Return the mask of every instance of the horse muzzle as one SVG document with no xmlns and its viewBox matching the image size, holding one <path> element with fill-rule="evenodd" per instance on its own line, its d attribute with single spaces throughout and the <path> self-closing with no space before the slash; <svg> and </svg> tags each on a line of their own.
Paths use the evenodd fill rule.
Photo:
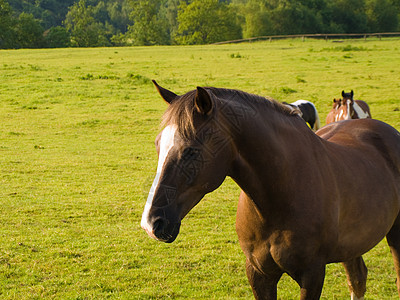
<svg viewBox="0 0 400 300">
<path fill-rule="evenodd" d="M 174 241 L 179 233 L 181 222 L 174 222 L 162 216 L 165 216 L 165 211 L 158 209 L 163 211 L 160 211 L 155 215 L 150 216 L 148 213 L 144 213 L 142 217 L 141 226 L 147 233 L 151 237 L 159 241 L 170 243 Z"/>
<path fill-rule="evenodd" d="M 167 243 L 172 243 L 176 238 L 179 233 L 180 227 L 180 223 L 170 223 L 168 220 L 160 218 L 154 222 L 152 234 L 158 240 Z"/>
</svg>

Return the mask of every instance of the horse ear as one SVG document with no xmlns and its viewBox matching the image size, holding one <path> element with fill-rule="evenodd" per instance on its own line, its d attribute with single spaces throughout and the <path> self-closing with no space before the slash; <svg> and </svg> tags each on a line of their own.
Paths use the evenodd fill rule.
<svg viewBox="0 0 400 300">
<path fill-rule="evenodd" d="M 351 95 L 351 99 L 353 99 L 354 92 L 353 91 L 352 89 L 350 95 Z"/>
<path fill-rule="evenodd" d="M 345 93 L 343 89 L 342 92 L 342 97 L 345 97 Z"/>
<path fill-rule="evenodd" d="M 209 94 L 204 88 L 198 87 L 197 86 L 197 90 L 196 95 L 194 100 L 196 109 L 198 112 L 204 115 L 210 114 L 210 111 L 211 113 L 213 107 L 213 103 Z"/>
<path fill-rule="evenodd" d="M 166 89 L 159 86 L 155 80 L 152 80 L 152 81 L 156 88 L 159 93 L 164 100 L 169 104 L 179 96 L 176 94 Z"/>
</svg>

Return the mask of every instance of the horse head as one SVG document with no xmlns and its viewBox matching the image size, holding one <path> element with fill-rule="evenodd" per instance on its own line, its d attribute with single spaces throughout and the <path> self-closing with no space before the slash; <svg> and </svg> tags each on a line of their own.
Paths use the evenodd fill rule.
<svg viewBox="0 0 400 300">
<path fill-rule="evenodd" d="M 334 98 L 333 100 L 333 104 L 332 109 L 338 109 L 341 105 L 341 99 L 338 99 Z"/>
<path fill-rule="evenodd" d="M 349 99 L 353 100 L 353 97 L 354 93 L 352 89 L 350 93 L 345 93 L 343 89 L 342 91 L 342 96 L 344 101 L 344 99 Z"/>
<path fill-rule="evenodd" d="M 142 217 L 141 225 L 151 237 L 164 242 L 173 242 L 178 235 L 181 221 L 188 212 L 202 199 L 204 195 L 214 190 L 221 185 L 227 175 L 233 151 L 230 138 L 222 128 L 216 109 L 217 103 L 213 95 L 205 88 L 197 87 L 197 89 L 181 96 L 163 88 L 153 81 L 162 98 L 170 105 L 164 115 L 163 123 L 165 127 L 156 139 L 156 146 L 158 154 L 158 163 L 157 172 L 150 191 Z"/>
</svg>

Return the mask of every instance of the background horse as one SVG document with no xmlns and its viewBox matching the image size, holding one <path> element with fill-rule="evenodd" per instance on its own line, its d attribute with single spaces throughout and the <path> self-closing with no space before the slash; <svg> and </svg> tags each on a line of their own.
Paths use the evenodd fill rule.
<svg viewBox="0 0 400 300">
<path fill-rule="evenodd" d="M 356 119 L 371 118 L 371 115 L 369 107 L 367 103 L 361 100 L 354 100 L 352 95 L 354 95 L 353 90 L 349 93 L 342 92 L 342 99 L 338 101 L 338 100 L 334 99 L 334 106 L 330 112 L 327 117 L 326 124 L 333 122 L 344 120 Z M 335 104 L 335 100 L 339 102 Z"/>
<path fill-rule="evenodd" d="M 341 105 L 341 99 L 338 99 L 334 98 L 333 101 L 332 109 L 331 110 L 328 114 L 326 120 L 326 124 L 333 123 L 331 122 L 336 122 L 336 117 L 338 113 L 338 110 Z"/>
<path fill-rule="evenodd" d="M 301 113 L 300 116 L 309 124 L 311 129 L 314 131 L 318 130 L 320 127 L 320 123 L 319 116 L 317 110 L 315 106 L 312 102 L 305 100 L 298 100 L 290 104 L 285 102 L 282 103 L 292 108 L 298 109 Z"/>
<path fill-rule="evenodd" d="M 142 218 L 141 225 L 152 238 L 169 243 L 175 240 L 179 232 L 182 220 L 205 195 L 219 187 L 228 175 L 241 187 L 237 211 L 236 228 L 240 245 L 246 257 L 246 272 L 256 299 L 277 299 L 277 284 L 284 272 L 288 274 L 301 286 L 301 300 L 319 298 L 323 287 L 326 264 L 341 261 L 345 268 L 352 299 L 361 299 L 365 293 L 367 270 L 361 255 L 367 252 L 386 236 L 394 259 L 398 282 L 400 282 L 400 133 L 392 127 L 380 121 L 369 119 L 333 123 L 322 128 L 314 134 L 299 116 L 281 103 L 235 90 L 199 87 L 181 97 L 155 84 L 157 89 L 169 106 L 163 117 L 164 130 L 156 137 L 156 146 L 159 156 L 156 176 L 148 196 Z"/>
</svg>

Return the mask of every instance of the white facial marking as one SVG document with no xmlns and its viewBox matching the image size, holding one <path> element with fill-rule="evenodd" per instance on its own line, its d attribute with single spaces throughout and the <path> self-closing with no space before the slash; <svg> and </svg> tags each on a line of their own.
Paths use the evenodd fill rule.
<svg viewBox="0 0 400 300">
<path fill-rule="evenodd" d="M 168 156 L 169 151 L 173 148 L 176 129 L 176 126 L 168 125 L 162 132 L 160 142 L 159 157 L 158 161 L 157 172 L 154 180 L 148 195 L 147 201 L 142 216 L 141 227 L 146 230 L 149 235 L 153 235 L 152 232 L 152 228 L 148 221 L 149 212 L 153 204 L 153 200 L 155 192 L 159 184 L 160 176 L 162 173 L 165 161 Z"/>
<path fill-rule="evenodd" d="M 351 300 L 363 300 L 364 298 L 365 297 L 358 298 L 354 293 L 353 291 L 351 294 Z"/>
<path fill-rule="evenodd" d="M 335 121 L 336 121 L 340 120 L 343 115 L 343 111 L 342 108 L 337 116 L 336 114 Z"/>
<path fill-rule="evenodd" d="M 358 116 L 359 119 L 368 118 L 369 116 L 368 112 L 364 111 L 357 103 L 358 102 L 354 102 L 354 103 L 353 107 Z"/>
<path fill-rule="evenodd" d="M 347 100 L 346 105 L 347 103 L 347 115 L 345 116 L 345 120 L 349 120 L 351 119 L 350 110 L 351 100 Z"/>
</svg>

